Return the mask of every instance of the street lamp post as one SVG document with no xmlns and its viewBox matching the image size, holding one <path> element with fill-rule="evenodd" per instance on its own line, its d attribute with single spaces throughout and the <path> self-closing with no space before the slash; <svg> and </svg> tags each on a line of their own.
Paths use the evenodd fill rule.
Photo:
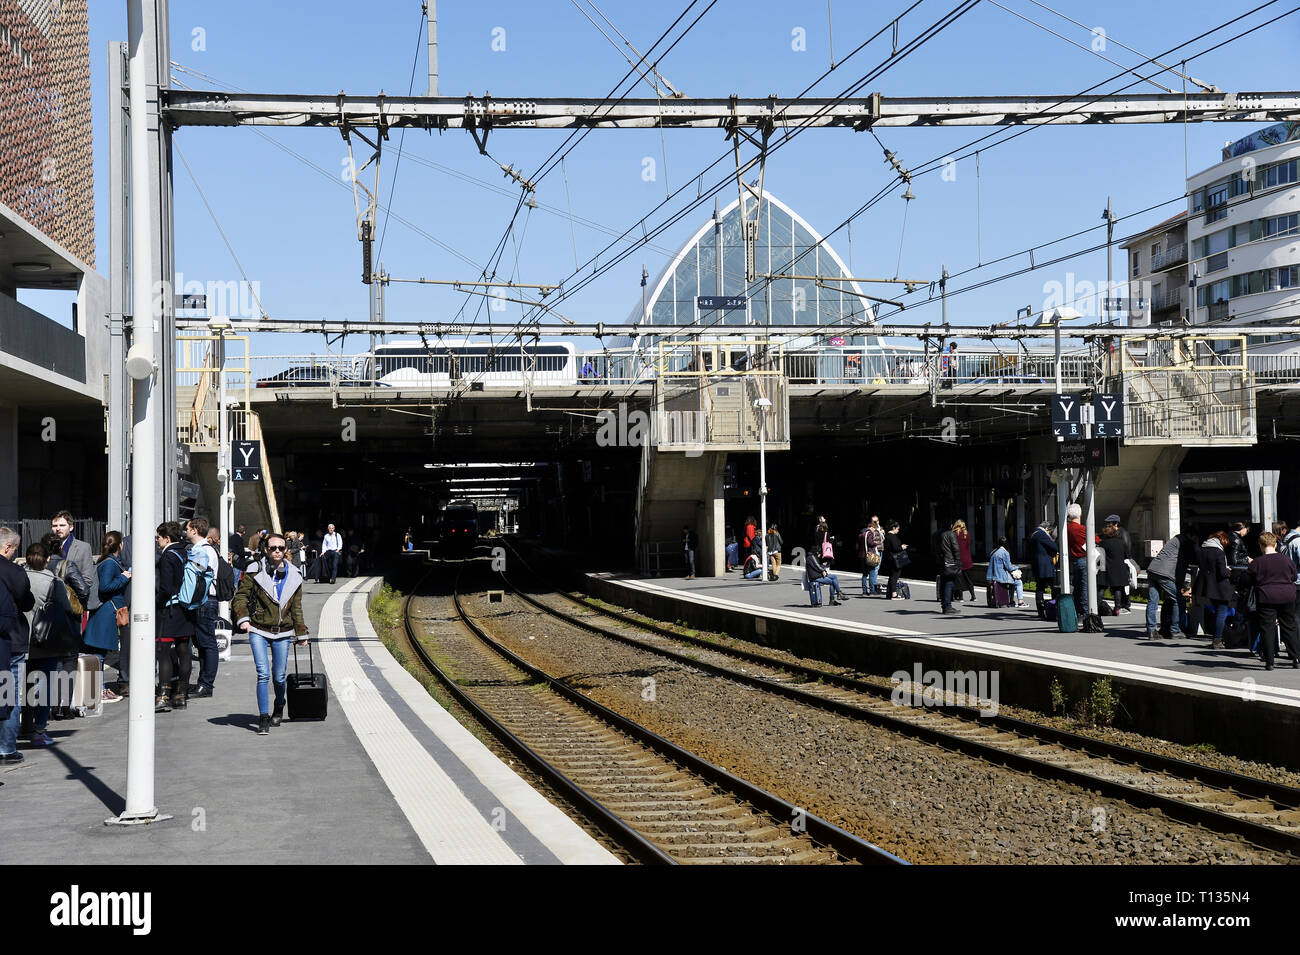
<svg viewBox="0 0 1300 955">
<path fill-rule="evenodd" d="M 1058 470 L 1057 483 L 1058 552 L 1061 575 L 1060 593 L 1064 596 L 1070 596 L 1069 563 L 1069 547 L 1067 527 L 1068 498 L 1072 475 L 1070 469 Z M 1043 313 L 1040 325 L 1050 320 L 1054 330 L 1054 359 L 1055 393 L 1059 395 L 1063 394 L 1063 380 L 1060 323 L 1064 320 L 1070 320 L 1082 317 L 1081 313 L 1069 306 L 1060 306 L 1052 310 L 1050 315 Z"/>
<path fill-rule="evenodd" d="M 767 414 L 772 405 L 771 400 L 763 396 L 754 401 L 754 407 L 758 410 L 760 419 L 760 517 L 761 553 L 760 582 L 766 582 L 768 577 L 768 556 L 766 531 L 767 525 L 767 515 L 766 504 L 768 489 L 766 482 L 765 461 L 765 426 Z"/>
</svg>

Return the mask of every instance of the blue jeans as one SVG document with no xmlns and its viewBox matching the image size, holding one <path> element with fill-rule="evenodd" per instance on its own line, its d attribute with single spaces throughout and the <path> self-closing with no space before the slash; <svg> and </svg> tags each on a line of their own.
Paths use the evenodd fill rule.
<svg viewBox="0 0 1300 955">
<path fill-rule="evenodd" d="M 877 583 L 879 567 L 879 561 L 875 565 L 864 571 L 862 578 L 862 592 L 864 596 L 874 593 Z"/>
<path fill-rule="evenodd" d="M 0 755 L 9 755 L 17 752 L 17 738 L 21 716 L 21 704 L 25 689 L 26 653 L 16 653 L 11 655 L 10 668 L 13 683 L 5 691 L 6 702 L 11 704 L 10 714 L 0 725 Z"/>
<path fill-rule="evenodd" d="M 1182 597 L 1172 579 L 1158 575 L 1148 574 L 1148 598 L 1146 616 L 1146 628 L 1149 635 L 1155 632 L 1159 629 L 1169 629 L 1172 634 L 1180 632 L 1183 609 Z M 1173 613 L 1177 606 L 1177 616 Z"/>
<path fill-rule="evenodd" d="M 48 726 L 53 704 L 70 705 L 71 700 L 66 698 L 56 698 L 56 689 L 57 675 L 65 671 L 64 659 L 55 657 L 33 660 L 28 675 L 40 672 L 46 675 L 44 703 L 35 705 L 31 708 L 33 713 L 33 732 L 44 732 Z"/>
<path fill-rule="evenodd" d="M 196 629 L 194 642 L 199 652 L 200 662 L 198 685 L 210 688 L 214 687 L 219 661 L 219 651 L 215 631 L 215 626 L 219 605 L 215 598 L 210 598 L 197 610 Z"/>
<path fill-rule="evenodd" d="M 684 550 L 687 560 L 688 574 L 694 576 L 696 572 L 695 563 L 695 550 L 688 548 Z"/>
<path fill-rule="evenodd" d="M 759 579 L 762 575 L 763 571 L 761 567 L 744 574 L 744 579 Z"/>
<path fill-rule="evenodd" d="M 275 691 L 275 707 L 281 710 L 285 704 L 287 663 L 292 639 L 288 637 L 269 640 L 265 637 L 250 631 L 248 635 L 255 662 L 257 677 L 257 698 L 260 715 L 268 715 L 271 711 L 269 703 L 268 683 L 273 682 Z"/>
<path fill-rule="evenodd" d="M 833 594 L 835 598 L 840 599 L 844 598 L 844 593 L 840 585 L 837 574 L 828 574 L 819 581 L 823 583 L 829 582 Z"/>
<path fill-rule="evenodd" d="M 945 573 L 941 577 L 941 582 L 940 597 L 943 611 L 951 610 L 955 583 L 958 575 Z"/>
<path fill-rule="evenodd" d="M 336 580 L 341 552 L 337 551 L 326 551 L 323 555 L 323 571 L 327 572 L 330 580 Z"/>
<path fill-rule="evenodd" d="M 1206 610 L 1206 622 L 1213 611 L 1213 640 L 1219 643 L 1222 639 L 1226 617 L 1231 603 L 1227 601 L 1211 601 Z"/>
<path fill-rule="evenodd" d="M 1082 616 L 1087 614 L 1087 588 L 1086 557 L 1071 558 L 1071 580 L 1072 596 L 1075 602 L 1077 613 Z"/>
</svg>

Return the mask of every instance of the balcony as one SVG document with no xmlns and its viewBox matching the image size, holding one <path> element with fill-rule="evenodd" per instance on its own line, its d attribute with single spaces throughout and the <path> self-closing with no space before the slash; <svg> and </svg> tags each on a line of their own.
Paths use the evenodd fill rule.
<svg viewBox="0 0 1300 955">
<path fill-rule="evenodd" d="M 1157 272 L 1187 261 L 1187 248 L 1186 243 L 1180 243 L 1152 256 L 1151 267 L 1151 272 Z"/>
<path fill-rule="evenodd" d="M 1213 322 L 1226 321 L 1229 317 L 1229 302 L 1224 301 L 1212 303 L 1208 306 L 1209 313 L 1208 321 Z"/>
<path fill-rule="evenodd" d="M 1181 311 L 1186 300 L 1186 291 L 1184 286 L 1178 285 L 1171 288 L 1162 289 L 1152 293 L 1151 308 L 1152 315 L 1172 310 Z"/>
</svg>

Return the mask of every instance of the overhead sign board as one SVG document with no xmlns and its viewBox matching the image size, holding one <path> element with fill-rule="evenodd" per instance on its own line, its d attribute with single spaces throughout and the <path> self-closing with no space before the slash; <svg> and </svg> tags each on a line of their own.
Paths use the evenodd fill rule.
<svg viewBox="0 0 1300 955">
<path fill-rule="evenodd" d="M 697 296 L 697 306 L 701 311 L 708 310 L 744 310 L 747 305 L 747 298 L 743 296 Z"/>
<path fill-rule="evenodd" d="M 1052 427 L 1054 436 L 1058 438 L 1071 439 L 1081 438 L 1085 436 L 1083 421 L 1082 402 L 1078 394 L 1058 394 L 1052 396 Z"/>
<path fill-rule="evenodd" d="M 1058 468 L 1094 468 L 1119 465 L 1119 438 L 1093 438 L 1091 439 L 1069 440 L 1058 443 Z"/>
<path fill-rule="evenodd" d="M 260 481 L 262 476 L 261 471 L 260 443 L 256 441 L 236 440 L 232 442 L 232 481 Z"/>
<path fill-rule="evenodd" d="M 1114 394 L 1095 393 L 1093 402 L 1094 418 L 1093 436 L 1097 438 L 1124 438 L 1124 408 L 1122 395 Z"/>
</svg>

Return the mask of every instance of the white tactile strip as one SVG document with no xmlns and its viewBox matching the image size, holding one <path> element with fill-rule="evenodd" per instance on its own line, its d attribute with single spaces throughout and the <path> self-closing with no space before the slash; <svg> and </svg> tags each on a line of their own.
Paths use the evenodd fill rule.
<svg viewBox="0 0 1300 955">
<path fill-rule="evenodd" d="M 592 838 L 581 827 L 514 772 L 432 698 L 422 685 L 393 658 L 373 632 L 366 610 L 367 590 L 353 594 L 345 621 L 350 631 L 355 627 L 359 639 L 355 645 L 363 667 L 384 693 L 391 707 L 402 716 L 407 727 L 490 821 L 504 827 L 502 837 L 511 842 L 526 860 L 542 853 L 563 864 L 619 864 L 617 859 Z"/>
<path fill-rule="evenodd" d="M 840 620 L 779 608 L 764 608 L 712 595 L 696 596 L 689 591 L 668 587 L 645 580 L 606 578 L 607 582 L 699 603 L 792 622 L 812 622 L 824 627 L 960 650 L 1006 659 L 1058 665 L 1101 675 L 1123 677 L 1238 698 L 1242 698 L 1248 686 L 1251 700 L 1295 707 L 1300 706 L 1300 690 L 1244 682 L 1248 677 L 1234 680 L 1175 671 L 1163 668 L 1118 662 L 1051 651 L 1005 645 L 958 636 L 953 637 L 933 636 L 910 630 Z"/>
<path fill-rule="evenodd" d="M 618 862 L 567 817 L 524 783 L 429 697 L 422 687 L 391 658 L 369 624 L 364 602 L 376 578 L 350 581 L 326 600 L 318 633 L 321 661 L 343 713 L 433 861 L 440 864 L 614 863 Z"/>
</svg>

